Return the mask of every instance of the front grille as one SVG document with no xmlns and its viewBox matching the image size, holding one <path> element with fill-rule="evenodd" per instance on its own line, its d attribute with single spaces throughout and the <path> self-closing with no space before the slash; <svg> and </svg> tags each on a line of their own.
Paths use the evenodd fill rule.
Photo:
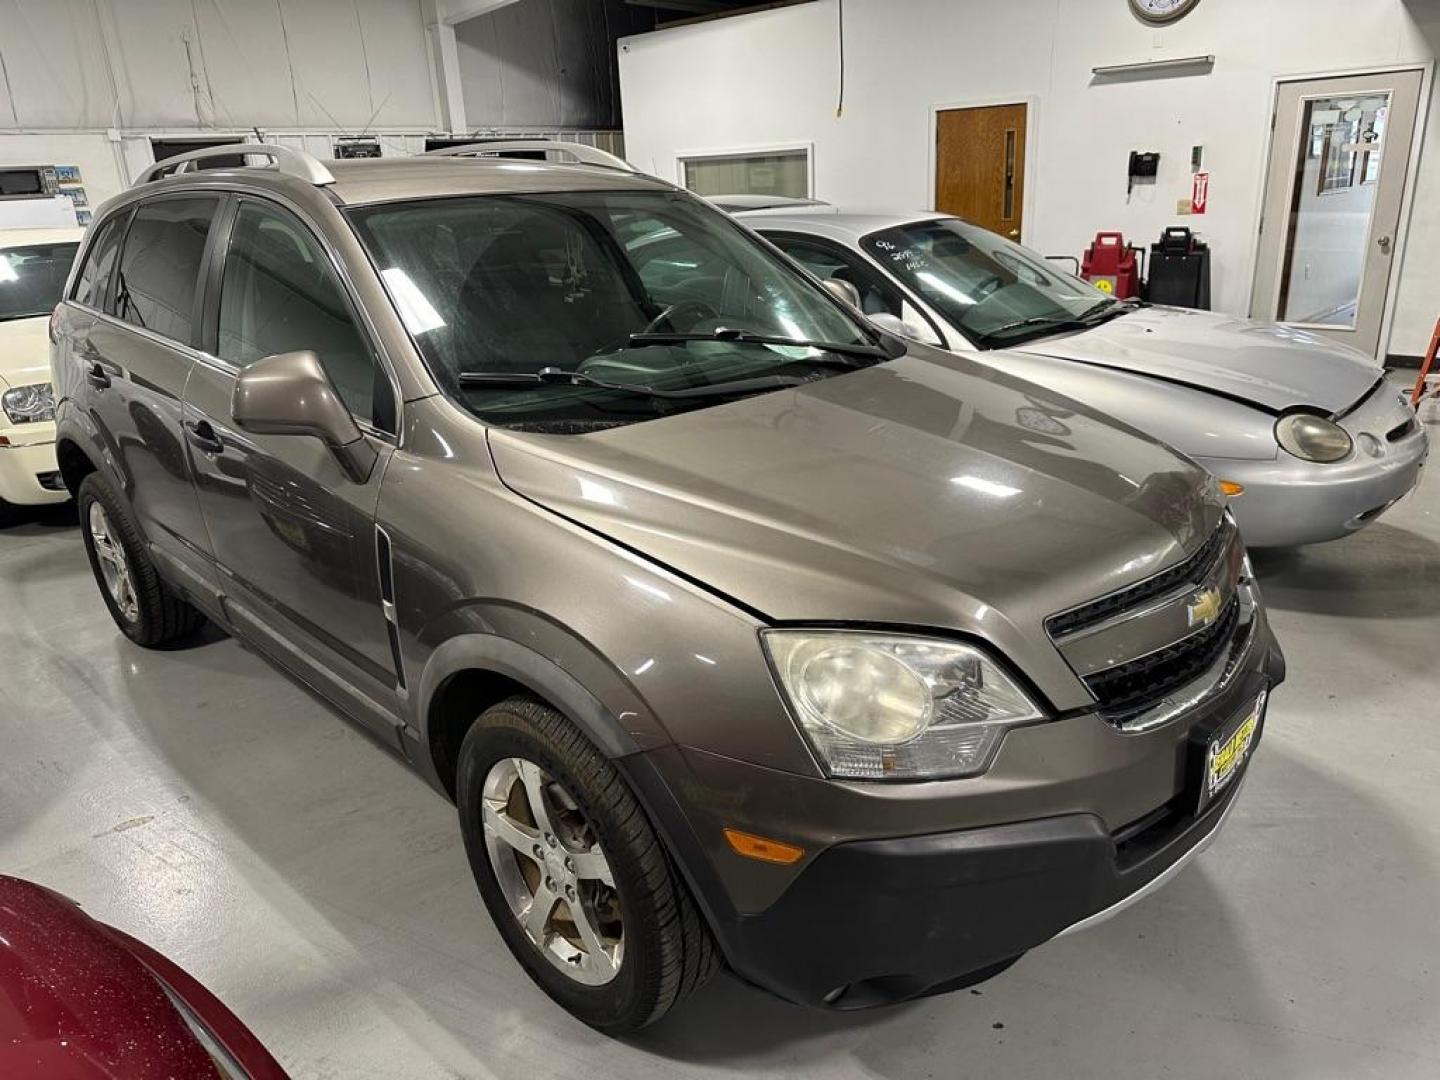
<svg viewBox="0 0 1440 1080">
<path fill-rule="evenodd" d="M 1392 443 L 1397 442 L 1411 434 L 1419 426 L 1415 418 L 1411 417 L 1406 419 L 1402 424 L 1398 425 L 1386 433 L 1386 440 Z"/>
<path fill-rule="evenodd" d="M 1240 600 L 1233 595 L 1220 617 L 1209 627 L 1153 653 L 1090 675 L 1084 681 L 1104 712 L 1111 714 L 1121 714 L 1133 711 L 1155 702 L 1201 675 L 1219 659 L 1234 635 L 1240 616 Z"/>
<path fill-rule="evenodd" d="M 1136 607 L 1168 592 L 1181 584 L 1203 580 L 1228 543 L 1233 529 L 1223 524 L 1209 539 L 1204 546 L 1187 559 L 1137 584 L 1050 617 L 1046 620 L 1045 627 L 1050 637 L 1055 639 L 1100 623 L 1125 610 Z"/>
</svg>

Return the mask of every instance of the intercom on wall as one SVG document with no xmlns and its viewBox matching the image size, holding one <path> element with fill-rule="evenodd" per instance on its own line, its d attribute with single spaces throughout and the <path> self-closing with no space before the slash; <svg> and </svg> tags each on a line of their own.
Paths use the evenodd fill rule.
<svg viewBox="0 0 1440 1080">
<path fill-rule="evenodd" d="M 1147 179 L 1153 181 L 1157 175 L 1160 156 L 1159 152 L 1149 152 L 1131 151 L 1129 159 L 1129 167 L 1127 191 L 1127 200 L 1133 191 L 1136 179 Z"/>
</svg>

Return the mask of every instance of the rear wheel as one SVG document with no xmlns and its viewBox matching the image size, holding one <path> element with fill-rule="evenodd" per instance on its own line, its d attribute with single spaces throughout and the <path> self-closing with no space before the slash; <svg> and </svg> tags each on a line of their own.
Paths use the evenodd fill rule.
<svg viewBox="0 0 1440 1080">
<path fill-rule="evenodd" d="M 457 788 L 461 825 L 470 862 L 483 898 L 508 947 L 533 980 L 555 1000 L 587 1024 L 610 1033 L 633 1031 L 657 1020 L 711 976 L 720 963 L 714 943 L 687 890 L 643 812 L 614 766 L 563 715 L 532 699 L 516 697 L 487 710 L 473 725 L 461 747 Z"/>
<path fill-rule="evenodd" d="M 126 509 L 102 474 L 90 473 L 81 483 L 77 498 L 81 529 L 90 563 L 102 596 L 118 627 L 133 641 L 148 648 L 163 645 L 192 636 L 205 621 L 204 616 L 178 596 L 160 577 Z"/>
</svg>

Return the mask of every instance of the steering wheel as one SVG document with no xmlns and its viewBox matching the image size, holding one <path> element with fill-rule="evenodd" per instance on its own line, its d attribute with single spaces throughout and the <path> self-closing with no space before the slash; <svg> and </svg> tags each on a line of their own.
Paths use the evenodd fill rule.
<svg viewBox="0 0 1440 1080">
<path fill-rule="evenodd" d="M 694 311 L 698 319 L 707 317 L 718 318 L 718 311 L 711 305 L 705 301 L 694 299 L 688 299 L 668 306 L 645 326 L 642 333 L 648 333 L 655 332 L 658 328 L 667 323 L 674 329 L 673 319 L 677 314 L 688 311 Z"/>
</svg>

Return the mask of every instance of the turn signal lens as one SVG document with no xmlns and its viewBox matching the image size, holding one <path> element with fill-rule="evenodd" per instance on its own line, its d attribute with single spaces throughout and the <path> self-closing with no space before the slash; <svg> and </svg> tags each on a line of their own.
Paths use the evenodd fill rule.
<svg viewBox="0 0 1440 1080">
<path fill-rule="evenodd" d="M 1232 498 L 1237 497 L 1244 494 L 1245 489 L 1243 485 L 1237 482 L 1225 480 L 1219 480 L 1219 486 L 1223 494 Z"/>
<path fill-rule="evenodd" d="M 804 853 L 803 849 L 793 845 L 751 834 L 740 830 L 725 827 L 723 831 L 727 841 L 736 854 L 759 861 L 785 865 L 793 864 L 803 857 Z"/>
</svg>

